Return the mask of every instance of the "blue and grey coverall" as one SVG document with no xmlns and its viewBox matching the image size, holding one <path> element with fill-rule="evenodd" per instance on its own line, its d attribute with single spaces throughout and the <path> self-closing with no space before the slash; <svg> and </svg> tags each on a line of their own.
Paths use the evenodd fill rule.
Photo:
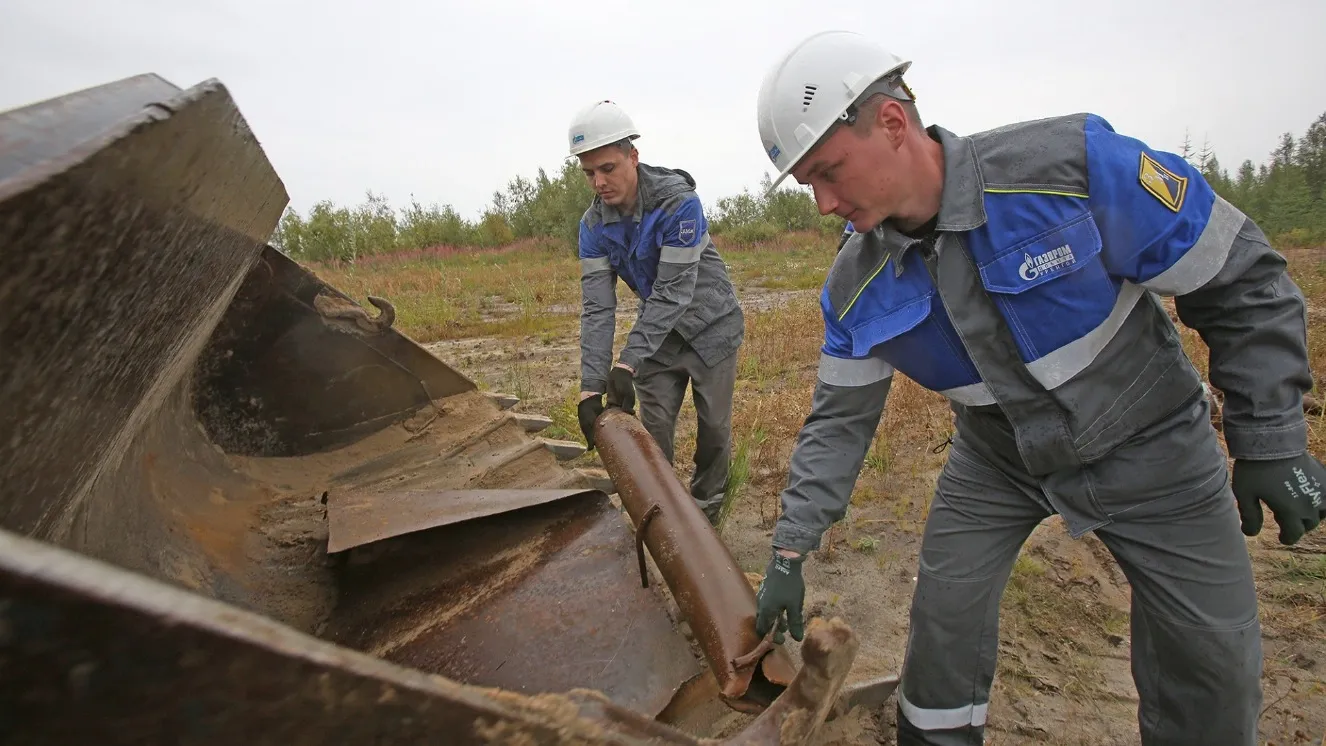
<svg viewBox="0 0 1326 746">
<path fill-rule="evenodd" d="M 633 368 L 641 421 L 671 462 L 674 457 L 675 424 L 689 382 L 699 424 L 690 491 L 712 522 L 716 519 L 724 497 L 731 455 L 731 418 L 738 349 L 744 338 L 744 317 L 724 263 L 715 249 L 693 178 L 684 171 L 638 164 L 638 198 L 633 216 L 624 216 L 597 198 L 581 219 L 579 237 L 582 297 L 581 332 L 581 391 L 605 393 L 614 339 L 617 277 L 640 297 L 639 314 L 617 359 Z"/>
<path fill-rule="evenodd" d="M 980 744 L 996 665 L 999 601 L 1019 549 L 1038 522 L 1057 512 L 1074 538 L 1095 530 L 1131 583 L 1132 674 L 1140 697 L 1139 726 L 1144 744 L 1254 744 L 1260 704 L 1262 651 L 1251 563 L 1203 385 L 1158 297 L 1174 297 L 1180 319 L 1199 332 L 1210 349 L 1209 379 L 1226 394 L 1223 417 L 1227 448 L 1236 459 L 1269 459 L 1300 455 L 1307 447 L 1301 396 L 1313 386 L 1306 354 L 1306 302 L 1258 226 L 1215 192 L 1185 160 L 1118 133 L 1099 115 L 1081 114 L 1015 124 L 963 138 L 934 125 L 927 132 L 943 146 L 945 182 L 933 230 L 911 237 L 886 224 L 852 237 L 838 254 L 820 296 L 826 330 L 811 413 L 797 440 L 773 545 L 804 553 L 817 547 L 824 529 L 843 516 L 896 370 L 949 400 L 956 417 L 953 444 L 937 484 L 923 538 L 898 701 L 899 744 Z"/>
</svg>

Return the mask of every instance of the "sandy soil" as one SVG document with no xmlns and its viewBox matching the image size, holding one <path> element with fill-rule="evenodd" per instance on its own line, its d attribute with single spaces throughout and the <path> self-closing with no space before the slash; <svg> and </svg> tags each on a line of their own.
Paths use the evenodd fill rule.
<svg viewBox="0 0 1326 746">
<path fill-rule="evenodd" d="M 1128 584 L 1102 543 L 1092 535 L 1072 541 L 1057 516 L 1044 522 L 1027 543 L 1003 598 L 999 665 L 989 715 L 986 743 L 1137 744 L 1136 695 L 1129 668 Z M 866 495 L 826 537 L 825 546 L 805 567 L 808 615 L 840 616 L 851 625 L 862 642 L 849 682 L 900 671 L 920 538 L 934 480 L 946 454 L 940 449 L 947 432 L 900 421 L 890 408 L 881 427 L 907 435 L 893 442 L 889 468 L 863 471 L 857 493 Z M 1264 704 L 1262 744 L 1326 744 L 1326 530 L 1320 530 L 1290 550 L 1276 544 L 1274 521 L 1268 517 L 1268 530 L 1247 542 L 1257 568 L 1264 638 Z M 553 339 L 468 339 L 429 345 L 432 352 L 496 391 L 521 386 L 521 411 L 546 413 L 576 389 L 579 357 L 575 331 Z M 747 573 L 764 572 L 777 496 L 786 474 L 784 446 L 781 467 L 756 469 L 746 490 L 721 528 L 722 537 Z M 893 743 L 893 697 L 883 708 L 828 724 L 820 734 L 820 744 Z M 747 288 L 740 291 L 748 313 L 759 313 L 797 296 L 798 292 L 768 292 Z M 687 477 L 694 418 L 688 399 L 679 425 L 678 474 Z M 619 339 L 634 318 L 634 306 L 623 302 L 618 315 Z M 734 713 L 717 724 L 721 734 L 739 728 L 745 719 Z M 924 396 L 914 384 L 901 380 L 893 396 Z"/>
</svg>

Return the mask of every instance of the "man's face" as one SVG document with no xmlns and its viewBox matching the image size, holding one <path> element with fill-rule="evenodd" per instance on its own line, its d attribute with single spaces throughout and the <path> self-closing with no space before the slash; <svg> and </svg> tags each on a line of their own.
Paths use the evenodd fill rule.
<svg viewBox="0 0 1326 746">
<path fill-rule="evenodd" d="M 821 215 L 835 214 L 853 223 L 855 230 L 866 233 L 894 214 L 909 187 L 900 151 L 905 127 L 905 113 L 898 107 L 886 103 L 879 111 L 869 131 L 861 129 L 865 123 L 859 122 L 856 131 L 841 125 L 791 172 L 798 183 L 811 186 Z M 883 110 L 890 108 L 897 109 L 897 115 Z"/>
<path fill-rule="evenodd" d="M 609 145 L 581 154 L 579 158 L 582 169 L 596 193 L 604 203 L 615 207 L 634 200 L 637 189 L 637 179 L 638 151 L 632 150 L 629 155 L 616 145 Z"/>
</svg>

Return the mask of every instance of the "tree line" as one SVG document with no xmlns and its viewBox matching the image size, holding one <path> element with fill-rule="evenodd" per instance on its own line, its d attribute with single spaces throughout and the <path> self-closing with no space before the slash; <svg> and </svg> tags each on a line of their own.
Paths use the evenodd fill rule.
<svg viewBox="0 0 1326 746">
<path fill-rule="evenodd" d="M 1282 134 L 1278 145 L 1267 160 L 1259 165 L 1245 159 L 1232 176 L 1222 167 L 1213 151 L 1206 145 L 1195 151 L 1186 137 L 1180 153 L 1199 169 L 1215 190 L 1255 220 L 1278 248 L 1300 248 L 1326 244 L 1326 113 L 1322 113 L 1297 140 L 1288 132 Z"/>
<path fill-rule="evenodd" d="M 502 246 L 519 239 L 550 239 L 557 244 L 575 246 L 579 222 L 594 193 L 572 158 L 551 176 L 541 167 L 533 179 L 517 176 L 495 195 L 478 220 L 465 219 L 450 205 L 411 203 L 399 212 L 370 190 L 364 202 L 354 207 L 338 206 L 327 200 L 317 202 L 304 216 L 288 207 L 271 241 L 276 248 L 299 260 L 354 262 L 357 258 L 443 246 L 480 248 Z M 1258 165 L 1246 159 L 1231 177 L 1208 144 L 1196 149 L 1186 136 L 1179 153 L 1203 174 L 1216 191 L 1257 221 L 1279 249 L 1326 244 L 1326 116 L 1323 112 L 1298 139 L 1286 131 L 1266 161 Z M 730 245 L 746 245 L 772 239 L 789 231 L 812 231 L 828 236 L 838 236 L 845 223 L 838 217 L 820 215 L 809 192 L 785 187 L 765 196 L 769 180 L 766 174 L 754 195 L 748 189 L 705 206 L 713 236 Z"/>
</svg>

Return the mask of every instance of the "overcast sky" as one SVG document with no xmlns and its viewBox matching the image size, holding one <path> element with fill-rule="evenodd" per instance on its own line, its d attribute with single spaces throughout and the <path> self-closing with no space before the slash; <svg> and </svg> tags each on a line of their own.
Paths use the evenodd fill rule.
<svg viewBox="0 0 1326 746">
<path fill-rule="evenodd" d="M 0 110 L 140 73 L 155 72 L 184 88 L 215 76 L 229 88 L 302 213 L 321 198 L 356 205 L 370 188 L 400 207 L 411 198 L 449 204 L 475 218 L 514 175 L 559 168 L 567 152 L 566 132 L 572 112 L 594 99 L 609 98 L 624 106 L 644 133 L 637 143 L 645 162 L 685 168 L 695 176 L 705 204 L 756 185 L 770 166 L 758 142 L 753 105 L 765 68 L 784 48 L 812 31 L 842 27 L 870 34 L 914 62 L 908 77 L 925 120 L 964 134 L 1014 121 L 1089 109 L 1107 118 L 1117 129 L 1164 149 L 1177 150 L 1188 127 L 1197 146 L 1206 137 L 1231 173 L 1245 157 L 1261 163 L 1285 130 L 1298 135 L 1326 108 L 1326 0 L 1128 0 L 1075 3 L 1046 0 L 933 0 L 911 3 L 856 0 L 671 0 L 665 3 L 414 0 L 0 0 Z"/>
</svg>

